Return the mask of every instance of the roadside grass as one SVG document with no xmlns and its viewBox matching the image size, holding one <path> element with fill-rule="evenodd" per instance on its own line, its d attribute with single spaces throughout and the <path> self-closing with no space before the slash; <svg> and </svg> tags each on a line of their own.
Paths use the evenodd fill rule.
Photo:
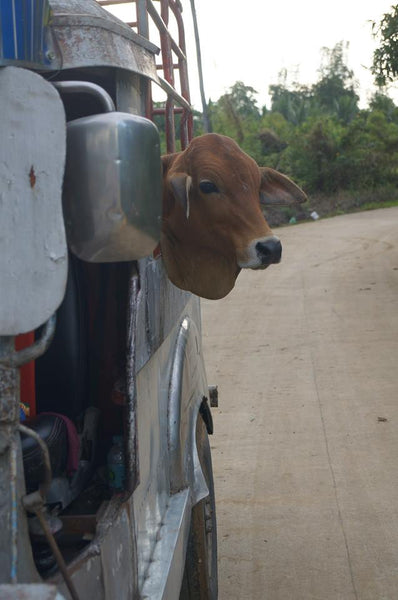
<svg viewBox="0 0 398 600">
<path fill-rule="evenodd" d="M 266 219 L 271 227 L 276 227 L 291 224 L 297 224 L 312 221 L 311 213 L 315 211 L 321 219 L 352 213 L 393 207 L 398 205 L 398 189 L 392 186 L 384 186 L 376 190 L 346 191 L 342 191 L 332 196 L 328 196 L 319 194 L 311 194 L 305 204 L 298 207 L 294 206 L 268 209 L 265 212 Z"/>
<path fill-rule="evenodd" d="M 359 208 L 358 210 L 373 210 L 381 208 L 387 208 L 391 207 L 398 206 L 398 198 L 382 202 L 370 202 L 366 203 Z"/>
</svg>

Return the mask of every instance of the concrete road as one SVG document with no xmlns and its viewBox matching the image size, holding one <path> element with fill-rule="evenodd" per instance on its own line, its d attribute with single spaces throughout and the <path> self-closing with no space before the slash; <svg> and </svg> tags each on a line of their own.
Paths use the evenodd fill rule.
<svg viewBox="0 0 398 600">
<path fill-rule="evenodd" d="M 209 382 L 219 385 L 220 407 L 213 410 L 216 430 L 212 442 L 218 507 L 220 600 L 398 600 L 398 207 L 319 221 L 277 230 L 284 247 L 283 262 L 263 272 L 242 272 L 233 292 L 222 301 L 202 301 L 204 344 Z"/>
</svg>

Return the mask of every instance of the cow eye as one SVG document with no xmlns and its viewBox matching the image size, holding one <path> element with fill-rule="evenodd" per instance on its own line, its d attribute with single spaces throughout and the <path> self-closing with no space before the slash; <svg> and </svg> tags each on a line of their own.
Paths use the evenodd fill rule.
<svg viewBox="0 0 398 600">
<path fill-rule="evenodd" d="M 215 193 L 219 193 L 219 190 L 217 186 L 212 182 L 207 180 L 203 180 L 199 183 L 199 187 L 202 193 L 207 194 Z"/>
</svg>

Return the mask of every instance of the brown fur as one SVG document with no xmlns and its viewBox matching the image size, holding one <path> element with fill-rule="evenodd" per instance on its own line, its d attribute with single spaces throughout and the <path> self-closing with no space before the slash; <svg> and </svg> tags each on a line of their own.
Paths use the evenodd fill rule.
<svg viewBox="0 0 398 600">
<path fill-rule="evenodd" d="M 162 157 L 164 177 L 163 206 L 163 219 L 161 241 L 161 248 L 165 266 L 170 280 L 177 286 L 203 297 L 213 299 L 222 298 L 230 292 L 241 269 L 238 263 L 246 263 L 252 241 L 267 239 L 273 235 L 263 215 L 260 204 L 283 204 L 301 202 L 306 199 L 302 191 L 287 178 L 271 169 L 262 169 L 230 138 L 216 134 L 207 134 L 194 139 L 185 151 Z M 203 193 L 198 186 L 203 179 L 217 185 L 218 193 Z"/>
</svg>

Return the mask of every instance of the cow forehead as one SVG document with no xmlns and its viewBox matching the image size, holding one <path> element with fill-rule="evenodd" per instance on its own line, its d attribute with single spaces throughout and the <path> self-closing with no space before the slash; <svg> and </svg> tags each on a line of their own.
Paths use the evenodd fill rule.
<svg viewBox="0 0 398 600">
<path fill-rule="evenodd" d="M 207 134 L 194 139 L 186 150 L 181 154 L 178 168 L 181 168 L 195 179 L 207 178 L 222 181 L 227 185 L 230 180 L 233 183 L 239 180 L 249 186 L 254 185 L 257 189 L 261 178 L 259 169 L 256 163 L 253 159 L 240 149 L 238 145 L 231 139 L 225 136 L 214 134 Z"/>
</svg>

